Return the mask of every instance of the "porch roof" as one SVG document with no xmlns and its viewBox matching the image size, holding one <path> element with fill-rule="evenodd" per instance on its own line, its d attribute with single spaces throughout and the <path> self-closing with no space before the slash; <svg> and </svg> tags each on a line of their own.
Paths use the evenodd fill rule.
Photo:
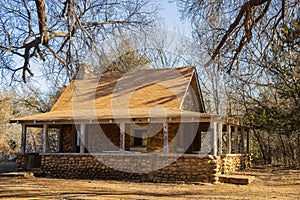
<svg viewBox="0 0 300 200">
<path fill-rule="evenodd" d="M 217 116 L 211 114 L 196 112 L 182 110 L 176 109 L 165 109 L 161 107 L 156 107 L 152 108 L 147 108 L 125 109 L 113 109 L 91 110 L 71 110 L 57 111 L 53 111 L 46 113 L 38 114 L 26 117 L 12 119 L 11 123 L 21 122 L 20 123 L 32 122 L 36 123 L 41 122 L 72 122 L 77 120 L 80 121 L 87 121 L 108 120 L 121 120 L 144 119 L 158 119 L 169 121 L 168 118 L 172 118 L 180 121 L 182 119 L 186 118 L 191 119 L 196 122 L 207 121 L 213 118 L 216 118 Z"/>
</svg>

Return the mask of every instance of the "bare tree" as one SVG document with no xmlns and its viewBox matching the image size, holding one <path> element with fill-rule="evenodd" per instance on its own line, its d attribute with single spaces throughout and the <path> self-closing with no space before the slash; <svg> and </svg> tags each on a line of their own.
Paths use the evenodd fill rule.
<svg viewBox="0 0 300 200">
<path fill-rule="evenodd" d="M 257 129 L 253 134 L 259 148 L 259 153 L 263 158 L 263 163 L 274 164 L 297 165 L 300 161 L 299 134 L 300 126 L 299 122 L 300 118 L 300 87 L 299 55 L 300 49 L 299 43 L 300 21 L 296 16 L 290 16 L 288 23 L 282 25 L 274 36 L 275 39 L 270 46 L 266 49 L 258 43 L 262 42 L 258 40 L 254 49 L 248 49 L 248 58 L 240 63 L 240 70 L 231 75 L 231 88 L 234 88 L 235 96 L 234 103 L 241 106 L 245 114 L 243 118 L 246 122 L 252 125 Z M 267 37 L 267 35 L 261 35 L 261 37 Z"/>
<path fill-rule="evenodd" d="M 22 0 L 5 0 L 0 2 L 0 32 L 2 33 L 0 37 L 0 65 L 3 78 L 18 80 L 16 74 L 20 74 L 25 83 L 27 79 L 27 74 L 33 76 L 34 72 L 38 70 L 36 66 L 41 61 L 48 62 L 47 66 L 53 66 L 52 70 L 58 72 L 64 70 L 70 78 L 74 77 L 78 69 L 77 63 L 83 59 L 87 51 L 92 51 L 95 46 L 100 45 L 103 39 L 112 35 L 117 35 L 119 30 L 130 29 L 151 24 L 155 16 L 155 8 L 148 0 L 126 1 L 104 0 L 85 0 L 81 1 L 77 0 L 36 0 L 32 1 Z"/>
<path fill-rule="evenodd" d="M 300 5 L 298 0 L 261 0 L 227 1 L 217 0 L 211 1 L 177 0 L 178 4 L 184 16 L 191 20 L 194 31 L 194 36 L 199 47 L 203 48 L 208 52 L 212 59 L 203 66 L 211 65 L 202 71 L 220 72 L 221 76 L 225 81 L 225 89 L 228 107 L 227 116 L 236 118 L 249 124 L 256 128 L 253 135 L 253 149 L 256 154 L 254 158 L 268 164 L 277 164 L 294 165 L 300 162 L 299 133 L 299 107 L 300 103 L 299 88 L 299 40 L 299 19 Z M 213 74 L 215 84 L 220 80 Z"/>
<path fill-rule="evenodd" d="M 160 68 L 173 68 L 177 67 L 190 65 L 194 62 L 190 55 L 191 51 L 189 49 L 191 46 L 192 42 L 191 38 L 188 37 L 178 31 L 173 30 L 173 31 L 169 30 L 165 28 L 155 28 L 153 29 L 148 29 L 145 34 L 140 37 L 139 48 L 142 53 L 147 57 L 149 61 L 151 61 L 150 67 L 155 69 Z"/>
<path fill-rule="evenodd" d="M 177 2 L 180 9 L 184 16 L 190 19 L 200 39 L 204 36 L 209 36 L 210 40 L 216 44 L 213 48 L 208 49 L 211 59 L 206 65 L 207 66 L 216 60 L 221 63 L 220 67 L 229 73 L 238 67 L 238 62 L 241 58 L 240 55 L 247 46 L 255 45 L 257 41 L 257 37 L 267 31 L 268 31 L 268 38 L 265 38 L 264 45 L 267 46 L 272 40 L 278 28 L 284 21 L 286 15 L 296 14 L 299 7 L 299 0 L 251 0 L 235 1 L 212 0 L 208 1 L 196 0 L 178 0 Z M 220 16 L 220 23 L 214 23 L 216 16 Z"/>
<path fill-rule="evenodd" d="M 105 42 L 94 51 L 87 55 L 86 61 L 91 65 L 92 70 L 94 73 L 113 70 L 120 71 L 129 71 L 133 69 L 157 68 L 171 68 L 183 66 L 192 65 L 193 61 L 191 50 L 192 39 L 178 32 L 155 26 L 150 28 L 142 29 L 138 32 L 128 31 L 126 33 L 122 33 L 122 37 L 118 38 L 113 37 L 105 40 Z"/>
</svg>

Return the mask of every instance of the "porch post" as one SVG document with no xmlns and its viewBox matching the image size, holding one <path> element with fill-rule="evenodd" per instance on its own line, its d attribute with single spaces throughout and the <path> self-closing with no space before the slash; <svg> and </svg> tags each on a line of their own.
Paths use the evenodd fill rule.
<svg viewBox="0 0 300 200">
<path fill-rule="evenodd" d="M 211 151 L 212 155 L 217 155 L 217 127 L 216 122 L 211 122 L 210 125 L 210 135 Z"/>
<path fill-rule="evenodd" d="M 222 125 L 224 124 L 221 123 L 219 123 L 217 124 L 218 128 L 217 127 L 218 135 L 218 144 L 219 148 L 218 151 L 220 152 L 218 152 L 221 157 L 222 153 Z"/>
<path fill-rule="evenodd" d="M 163 153 L 167 153 L 169 152 L 168 145 L 168 124 L 169 123 L 165 122 L 163 124 L 163 139 L 164 137 L 163 146 Z"/>
<path fill-rule="evenodd" d="M 58 129 L 57 134 L 57 139 L 56 148 L 56 152 L 60 152 L 60 145 L 61 141 L 60 143 L 61 137 L 61 133 L 60 129 Z"/>
<path fill-rule="evenodd" d="M 234 153 L 237 154 L 238 152 L 238 127 L 236 124 L 234 127 Z"/>
<path fill-rule="evenodd" d="M 245 152 L 245 131 L 243 125 L 241 128 L 241 153 L 244 154 Z"/>
<path fill-rule="evenodd" d="M 228 124 L 226 125 L 227 129 L 227 154 L 231 154 L 231 148 L 232 150 L 231 145 L 231 128 L 230 124 Z"/>
<path fill-rule="evenodd" d="M 251 145 L 250 140 L 250 129 L 247 129 L 247 133 L 246 137 L 247 137 L 246 149 L 246 153 L 248 154 L 252 153 L 250 151 L 250 143 Z"/>
<path fill-rule="evenodd" d="M 120 123 L 120 151 L 125 151 L 125 123 Z"/>
<path fill-rule="evenodd" d="M 48 124 L 44 124 L 43 127 L 43 153 L 46 153 L 48 150 L 48 129 L 49 125 Z"/>
<path fill-rule="evenodd" d="M 22 133 L 21 148 L 21 152 L 23 155 L 26 151 L 26 136 L 27 128 L 25 124 L 22 124 Z"/>
<path fill-rule="evenodd" d="M 86 140 L 85 136 L 86 136 L 85 130 L 86 126 L 85 124 L 80 124 L 80 142 L 81 140 L 80 145 L 80 153 L 84 153 L 85 151 L 85 146 Z"/>
</svg>

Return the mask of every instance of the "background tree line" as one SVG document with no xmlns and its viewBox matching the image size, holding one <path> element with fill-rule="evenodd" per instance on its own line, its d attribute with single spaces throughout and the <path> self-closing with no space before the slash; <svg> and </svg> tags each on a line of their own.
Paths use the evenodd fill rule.
<svg viewBox="0 0 300 200">
<path fill-rule="evenodd" d="M 206 62 L 207 68 L 211 67 L 209 79 L 214 88 L 210 94 L 215 103 L 213 112 L 222 113 L 220 106 L 226 104 L 225 112 L 228 117 L 233 117 L 253 127 L 253 150 L 255 162 L 264 164 L 298 165 L 300 160 L 299 148 L 300 144 L 299 137 L 299 112 L 300 98 L 299 94 L 300 78 L 299 72 L 300 68 L 299 54 L 300 30 L 299 1 L 277 0 L 249 0 L 247 1 L 179 1 L 178 4 L 184 16 L 191 20 L 194 32 L 195 41 L 211 55 L 212 59 Z M 224 79 L 225 85 L 220 85 L 219 79 Z M 221 101 L 225 97 L 226 101 Z"/>
</svg>

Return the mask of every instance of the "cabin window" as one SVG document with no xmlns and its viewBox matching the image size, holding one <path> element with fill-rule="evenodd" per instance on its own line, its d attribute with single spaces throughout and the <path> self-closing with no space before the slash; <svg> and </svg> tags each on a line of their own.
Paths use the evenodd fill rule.
<svg viewBox="0 0 300 200">
<path fill-rule="evenodd" d="M 146 147 L 147 145 L 147 129 L 135 129 L 134 132 L 134 147 Z"/>
</svg>

